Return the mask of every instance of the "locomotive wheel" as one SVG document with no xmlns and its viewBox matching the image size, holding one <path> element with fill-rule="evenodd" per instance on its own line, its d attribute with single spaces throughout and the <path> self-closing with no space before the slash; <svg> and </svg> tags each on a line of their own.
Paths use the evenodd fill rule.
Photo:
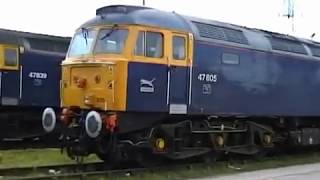
<svg viewBox="0 0 320 180">
<path fill-rule="evenodd" d="M 216 162 L 219 158 L 220 160 L 221 155 L 222 154 L 214 151 L 213 151 L 211 152 L 210 152 L 202 156 L 202 159 L 204 163 L 209 164 Z"/>
<path fill-rule="evenodd" d="M 267 156 L 269 154 L 269 150 L 266 148 L 261 147 L 257 153 L 253 155 L 253 159 L 257 160 L 260 161 L 258 160 L 263 160 L 263 158 Z"/>
<path fill-rule="evenodd" d="M 147 149 L 138 149 L 136 152 L 136 157 L 135 157 L 137 162 L 143 167 L 150 168 L 162 165 L 165 161 L 165 158 L 160 155 L 154 154 L 153 154 L 151 150 Z"/>
<path fill-rule="evenodd" d="M 119 168 L 125 163 L 127 162 L 122 159 L 121 158 L 120 153 L 119 151 L 116 151 L 112 152 L 108 152 L 110 153 L 104 152 L 97 152 L 95 153 L 97 157 L 101 160 L 105 162 L 105 166 L 108 168 Z"/>
<path fill-rule="evenodd" d="M 99 159 L 105 162 L 110 162 L 110 156 L 109 158 L 110 155 L 106 153 L 98 152 L 97 151 L 96 155 Z"/>
<path fill-rule="evenodd" d="M 101 152 L 96 152 L 95 154 L 99 159 L 103 161 L 106 168 L 116 168 L 119 164 L 121 162 L 116 161 L 116 158 L 112 158 L 110 154 L 109 153 Z M 117 155 L 112 154 L 115 156 Z"/>
<path fill-rule="evenodd" d="M 101 137 L 98 141 L 98 144 L 96 152 L 97 157 L 101 160 L 111 165 L 109 166 L 114 166 L 119 163 L 120 159 L 119 153 L 119 149 L 116 148 L 117 139 L 116 135 L 112 134 L 108 135 L 110 136 Z"/>
</svg>

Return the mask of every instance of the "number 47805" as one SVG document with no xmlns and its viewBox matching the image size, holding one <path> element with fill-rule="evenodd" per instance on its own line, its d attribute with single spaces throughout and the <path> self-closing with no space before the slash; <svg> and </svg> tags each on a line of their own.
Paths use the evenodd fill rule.
<svg viewBox="0 0 320 180">
<path fill-rule="evenodd" d="M 214 83 L 217 82 L 217 74 L 204 73 L 200 73 L 199 75 L 198 73 L 198 80 L 201 81 L 210 82 Z"/>
</svg>

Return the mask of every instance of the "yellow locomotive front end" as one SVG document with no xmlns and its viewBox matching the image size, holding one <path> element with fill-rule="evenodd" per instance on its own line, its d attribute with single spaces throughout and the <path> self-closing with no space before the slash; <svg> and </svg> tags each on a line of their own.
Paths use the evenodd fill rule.
<svg viewBox="0 0 320 180">
<path fill-rule="evenodd" d="M 121 111 L 125 110 L 126 102 L 126 90 L 127 68 L 127 63 L 131 56 L 129 47 L 130 41 L 130 28 L 126 26 L 122 26 L 112 25 L 114 26 L 99 27 L 84 29 L 80 29 L 76 34 L 71 43 L 67 59 L 62 63 L 62 87 L 61 98 L 63 107 L 75 107 L 83 109 L 95 109 L 107 111 Z"/>
<path fill-rule="evenodd" d="M 87 135 L 92 138 L 99 136 L 102 129 L 106 129 L 109 132 L 113 132 L 117 127 L 117 112 L 126 111 L 127 73 L 128 62 L 132 55 L 130 49 L 132 41 L 132 27 L 125 25 L 120 25 L 114 24 L 110 25 L 85 28 L 78 29 L 70 45 L 69 51 L 66 59 L 62 64 L 61 100 L 63 109 L 60 118 L 64 126 L 74 130 L 73 126 L 78 126 L 82 123 Z M 83 124 L 81 121 L 83 118 Z"/>
</svg>

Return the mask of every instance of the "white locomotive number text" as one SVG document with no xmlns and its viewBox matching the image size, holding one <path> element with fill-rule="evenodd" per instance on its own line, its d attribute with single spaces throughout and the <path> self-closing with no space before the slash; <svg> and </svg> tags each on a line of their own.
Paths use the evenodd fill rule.
<svg viewBox="0 0 320 180">
<path fill-rule="evenodd" d="M 200 73 L 198 76 L 198 80 L 201 81 L 215 83 L 217 82 L 217 76 L 216 74 L 212 74 Z"/>
<path fill-rule="evenodd" d="M 47 73 L 37 72 L 30 72 L 29 75 L 30 78 L 39 79 L 47 79 Z"/>
</svg>

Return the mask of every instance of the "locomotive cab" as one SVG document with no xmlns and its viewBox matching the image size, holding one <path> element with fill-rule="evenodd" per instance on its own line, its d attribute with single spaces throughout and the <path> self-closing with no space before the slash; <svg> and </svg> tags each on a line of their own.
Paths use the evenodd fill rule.
<svg viewBox="0 0 320 180">
<path fill-rule="evenodd" d="M 145 75 L 144 79 L 138 79 L 137 85 L 140 85 L 139 92 L 144 93 L 154 93 L 154 87 L 152 83 L 152 79 L 162 79 L 164 83 L 168 77 L 167 71 L 171 69 L 171 81 L 175 81 L 173 73 L 179 70 L 178 76 L 185 76 L 178 82 L 171 82 L 172 85 L 176 85 L 183 80 L 187 81 L 187 68 L 181 68 L 183 72 L 176 67 L 187 67 L 191 62 L 189 47 L 192 49 L 191 42 L 193 37 L 187 33 L 176 32 L 172 32 L 168 30 L 160 30 L 153 27 L 130 25 L 127 26 L 115 24 L 112 26 L 88 29 L 78 31 L 73 39 L 69 50 L 68 57 L 63 63 L 62 100 L 64 106 L 77 106 L 84 109 L 96 108 L 102 110 L 107 110 L 124 111 L 127 107 L 127 87 L 131 88 L 130 81 L 136 81 L 137 73 L 145 73 L 149 70 L 144 68 L 152 65 L 156 65 L 162 68 L 161 77 L 155 77 L 159 75 Z M 186 104 L 187 102 L 187 82 L 183 82 L 185 89 L 176 94 L 181 96 L 170 100 Z M 165 101 L 162 106 L 169 104 L 169 99 L 165 98 L 161 101 Z M 166 88 L 167 83 L 161 85 L 166 96 Z M 151 67 L 150 70 L 156 70 Z M 136 107 L 128 107 L 135 109 Z"/>
<path fill-rule="evenodd" d="M 135 25 L 122 25 L 115 24 L 106 26 L 87 28 L 83 27 L 77 31 L 71 43 L 67 57 L 63 64 L 62 88 L 61 92 L 62 98 L 62 105 L 68 109 L 64 112 L 93 109 L 99 111 L 105 111 L 100 115 L 104 118 L 108 118 L 110 113 L 130 111 L 133 112 L 145 111 L 154 112 L 167 112 L 179 114 L 185 114 L 187 111 L 188 95 L 189 71 L 188 67 L 191 63 L 193 38 L 191 34 L 184 32 L 173 31 L 165 29 L 160 29 L 151 26 Z M 61 120 L 70 125 L 72 118 L 68 118 L 66 113 Z M 101 117 L 92 122 L 99 124 L 94 127 L 101 127 Z M 142 102 L 138 100 L 149 99 L 149 101 Z"/>
<path fill-rule="evenodd" d="M 13 70 L 17 70 L 18 69 L 19 61 L 19 48 L 17 45 L 1 44 L 0 45 L 0 65 L 1 69 Z M 21 46 L 21 51 L 23 51 L 23 49 Z"/>
<path fill-rule="evenodd" d="M 120 88 L 115 92 L 115 86 L 125 86 L 124 82 L 125 74 L 125 62 L 129 60 L 128 54 L 130 37 L 129 28 L 126 26 L 121 26 L 115 25 L 101 28 L 84 29 L 83 28 L 75 34 L 70 46 L 67 58 L 63 63 L 62 92 L 62 100 L 63 106 L 76 106 L 83 109 L 96 108 L 102 110 L 124 110 L 123 101 L 122 96 L 124 98 L 125 88 Z M 120 99 L 116 99 L 115 97 L 120 97 Z"/>
<path fill-rule="evenodd" d="M 18 105 L 20 97 L 20 80 L 21 76 L 20 78 L 19 57 L 19 48 L 17 45 L 3 44 L 1 45 L 0 46 L 0 58 L 1 80 L 1 84 L 2 84 L 7 88 L 2 88 L 1 91 L 1 104 L 4 105 Z"/>
</svg>

